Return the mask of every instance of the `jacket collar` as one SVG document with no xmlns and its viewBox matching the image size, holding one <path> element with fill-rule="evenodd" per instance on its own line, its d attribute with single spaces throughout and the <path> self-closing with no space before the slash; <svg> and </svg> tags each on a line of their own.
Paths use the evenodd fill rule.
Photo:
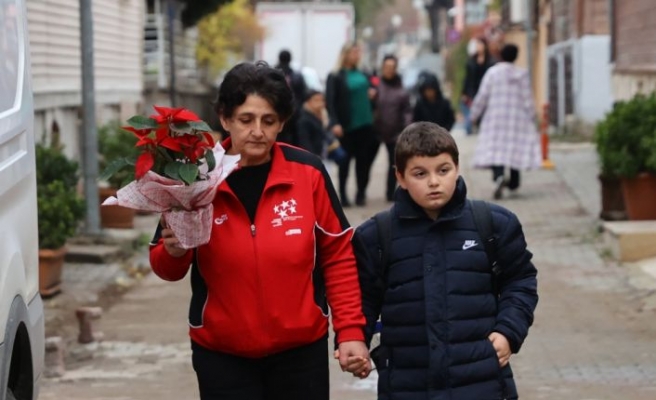
<svg viewBox="0 0 656 400">
<path fill-rule="evenodd" d="M 454 194 L 450 201 L 443 207 L 436 222 L 441 222 L 459 218 L 462 214 L 466 199 L 467 191 L 466 185 L 462 177 L 458 177 Z M 395 194 L 395 203 L 394 208 L 400 219 L 428 219 L 428 217 L 422 208 L 414 202 L 406 189 L 398 188 Z"/>
<path fill-rule="evenodd" d="M 266 191 L 268 187 L 279 185 L 291 185 L 295 183 L 291 173 L 290 164 L 286 162 L 285 156 L 282 150 L 282 146 L 287 146 L 276 141 L 272 146 L 271 153 L 272 156 L 271 161 L 271 167 L 264 190 Z M 231 138 L 229 137 L 221 143 L 226 152 L 231 148 Z M 218 191 L 229 191 L 228 185 L 219 185 Z"/>
</svg>

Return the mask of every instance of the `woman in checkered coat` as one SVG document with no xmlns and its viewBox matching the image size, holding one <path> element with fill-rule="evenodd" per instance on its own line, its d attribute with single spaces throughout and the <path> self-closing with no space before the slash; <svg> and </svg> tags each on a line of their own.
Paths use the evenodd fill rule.
<svg viewBox="0 0 656 400">
<path fill-rule="evenodd" d="M 538 133 L 536 129 L 536 114 L 527 71 L 514 65 L 518 52 L 517 46 L 509 44 L 504 46 L 500 53 L 502 61 L 489 69 L 484 76 L 480 89 L 473 102 L 471 116 L 473 121 L 480 120 L 480 135 L 475 152 L 473 163 L 476 168 L 492 168 L 495 185 L 494 198 L 501 199 L 505 187 L 514 192 L 520 185 L 520 171 L 541 167 L 541 157 Z M 505 168 L 510 168 L 510 180 L 505 178 Z"/>
</svg>

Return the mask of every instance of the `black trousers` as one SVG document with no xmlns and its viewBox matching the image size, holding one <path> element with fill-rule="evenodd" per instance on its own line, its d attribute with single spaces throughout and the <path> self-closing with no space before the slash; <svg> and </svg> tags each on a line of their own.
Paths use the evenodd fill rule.
<svg viewBox="0 0 656 400">
<path fill-rule="evenodd" d="M 514 190 L 520 187 L 520 171 L 515 169 L 510 168 L 510 179 L 507 184 L 507 186 L 510 190 Z M 493 177 L 493 181 L 496 181 L 497 178 L 501 176 L 505 176 L 505 166 L 492 166 Z"/>
<path fill-rule="evenodd" d="M 380 143 L 374 132 L 373 127 L 369 125 L 345 133 L 340 139 L 341 145 L 348 155 L 343 162 L 339 164 L 339 190 L 340 198 L 343 203 L 347 201 L 346 192 L 346 188 L 350 167 L 351 158 L 355 158 L 355 167 L 357 190 L 357 198 L 364 199 L 366 195 L 366 189 L 369 183 L 371 167 L 375 159 Z"/>
<path fill-rule="evenodd" d="M 386 146 L 388 154 L 388 172 L 387 176 L 386 197 L 387 201 L 392 201 L 396 187 L 397 182 L 395 174 L 395 170 L 394 166 L 395 162 L 395 150 L 396 142 L 392 142 L 390 143 L 386 143 Z"/>
<path fill-rule="evenodd" d="M 312 344 L 258 359 L 244 358 L 209 350 L 192 342 L 192 363 L 197 375 L 201 400 L 329 400 L 328 340 L 324 338 Z"/>
</svg>

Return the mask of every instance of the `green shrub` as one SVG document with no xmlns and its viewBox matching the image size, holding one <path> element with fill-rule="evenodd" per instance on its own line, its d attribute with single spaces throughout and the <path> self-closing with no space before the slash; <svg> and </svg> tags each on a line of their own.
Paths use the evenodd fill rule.
<svg viewBox="0 0 656 400">
<path fill-rule="evenodd" d="M 136 147 L 137 139 L 133 133 L 123 130 L 120 126 L 118 122 L 112 122 L 99 128 L 98 133 L 98 147 L 100 155 L 99 160 L 99 170 L 102 171 L 106 169 L 108 165 L 118 159 L 132 156 L 136 157 L 139 153 Z M 134 180 L 134 168 L 123 168 L 112 175 L 107 181 L 111 187 L 117 189 Z"/>
<path fill-rule="evenodd" d="M 75 235 L 79 221 L 84 217 L 85 207 L 84 201 L 76 194 L 74 190 L 66 186 L 63 181 L 57 180 L 47 184 L 38 186 L 37 191 L 39 230 L 39 247 L 43 249 L 58 249 L 65 245 L 67 239 Z"/>
<path fill-rule="evenodd" d="M 617 102 L 603 120 L 597 124 L 594 137 L 603 175 L 628 178 L 632 178 L 642 172 L 656 173 L 656 93 L 648 96 L 638 95 L 629 101 Z"/>
<path fill-rule="evenodd" d="M 37 144 L 36 149 L 37 184 L 38 222 L 39 231 L 38 235 L 39 241 L 39 248 L 46 249 L 56 249 L 61 247 L 65 244 L 67 239 L 75 234 L 79 223 L 84 216 L 85 204 L 76 191 L 79 170 L 77 162 L 68 159 L 59 148 L 47 147 Z"/>
</svg>

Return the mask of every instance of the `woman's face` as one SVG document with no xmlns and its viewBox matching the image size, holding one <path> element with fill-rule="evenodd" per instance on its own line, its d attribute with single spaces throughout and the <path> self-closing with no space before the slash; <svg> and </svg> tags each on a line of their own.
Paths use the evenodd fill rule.
<svg viewBox="0 0 656 400">
<path fill-rule="evenodd" d="M 269 102 L 256 94 L 247 95 L 245 102 L 236 108 L 232 116 L 227 118 L 220 115 L 221 124 L 231 137 L 231 147 L 228 151 L 229 154 L 241 154 L 240 166 L 247 166 L 260 165 L 270 160 L 271 156 L 270 151 L 284 124 Z"/>
<path fill-rule="evenodd" d="M 345 66 L 350 68 L 355 67 L 359 64 L 361 56 L 361 50 L 359 46 L 355 46 L 348 50 L 348 51 L 345 58 Z"/>
<path fill-rule="evenodd" d="M 383 64 L 381 71 L 383 78 L 388 79 L 393 79 L 397 74 L 397 68 L 396 61 L 392 59 L 386 59 Z"/>
<path fill-rule="evenodd" d="M 485 45 L 481 40 L 477 40 L 476 43 L 477 54 L 481 55 L 485 53 Z"/>
</svg>

